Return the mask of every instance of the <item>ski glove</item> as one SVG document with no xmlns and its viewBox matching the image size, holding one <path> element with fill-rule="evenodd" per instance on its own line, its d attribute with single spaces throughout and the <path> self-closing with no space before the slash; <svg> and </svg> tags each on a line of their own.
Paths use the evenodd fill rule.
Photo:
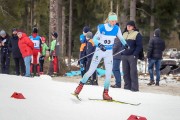
<svg viewBox="0 0 180 120">
<path fill-rule="evenodd" d="M 98 46 L 102 51 L 106 51 L 106 49 L 104 45 L 100 43 L 99 42 Z"/>
<path fill-rule="evenodd" d="M 130 49 L 130 48 L 126 43 L 124 46 L 125 50 Z"/>
</svg>

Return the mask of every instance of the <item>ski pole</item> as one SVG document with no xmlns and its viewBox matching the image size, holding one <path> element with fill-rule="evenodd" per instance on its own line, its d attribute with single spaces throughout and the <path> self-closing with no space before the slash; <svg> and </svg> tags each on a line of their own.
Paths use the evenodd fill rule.
<svg viewBox="0 0 180 120">
<path fill-rule="evenodd" d="M 73 62 L 74 63 L 83 59 L 91 55 L 100 50 L 101 49 L 99 49 L 95 51 L 79 59 L 75 61 L 70 63 L 70 66 Z"/>
<path fill-rule="evenodd" d="M 124 51 L 126 50 L 124 49 L 122 50 L 117 53 L 112 56 L 114 56 L 123 52 Z"/>
</svg>

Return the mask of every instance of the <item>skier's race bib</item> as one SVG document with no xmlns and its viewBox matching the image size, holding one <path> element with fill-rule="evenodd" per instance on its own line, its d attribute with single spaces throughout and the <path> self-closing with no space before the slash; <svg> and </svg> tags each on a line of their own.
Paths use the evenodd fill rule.
<svg viewBox="0 0 180 120">
<path fill-rule="evenodd" d="M 33 40 L 34 46 L 34 48 L 39 48 L 40 44 L 40 40 Z"/>
</svg>

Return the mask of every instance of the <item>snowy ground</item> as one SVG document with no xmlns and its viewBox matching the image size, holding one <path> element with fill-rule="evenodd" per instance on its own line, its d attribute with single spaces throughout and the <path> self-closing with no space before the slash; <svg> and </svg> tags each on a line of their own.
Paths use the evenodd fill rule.
<svg viewBox="0 0 180 120">
<path fill-rule="evenodd" d="M 103 87 L 99 86 L 85 86 L 80 96 L 83 101 L 79 101 L 70 94 L 73 92 L 77 85 L 77 83 L 65 82 L 54 81 L 51 77 L 44 75 L 39 77 L 29 78 L 19 76 L 9 75 L 4 75 L 0 74 L 0 120 L 126 120 L 132 114 L 141 116 L 145 116 L 149 120 L 180 120 L 180 114 L 179 116 L 180 106 L 180 96 L 176 96 L 161 94 L 150 93 L 138 92 L 131 92 L 126 90 L 120 89 L 110 89 L 110 94 L 114 99 L 134 103 L 142 103 L 138 106 L 134 106 L 122 104 L 102 102 L 93 101 L 89 101 L 88 98 L 101 98 L 102 96 Z M 9 97 L 15 92 L 20 92 L 24 95 L 26 99 L 20 100 Z"/>
</svg>

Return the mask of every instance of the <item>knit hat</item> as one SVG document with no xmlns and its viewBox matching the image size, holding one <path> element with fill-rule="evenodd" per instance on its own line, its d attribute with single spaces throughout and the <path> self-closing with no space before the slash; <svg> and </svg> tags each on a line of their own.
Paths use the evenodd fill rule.
<svg viewBox="0 0 180 120">
<path fill-rule="evenodd" d="M 158 28 L 156 30 L 155 28 L 154 34 L 155 36 L 160 37 L 161 30 Z"/>
<path fill-rule="evenodd" d="M 83 32 L 86 33 L 90 31 L 90 28 L 87 26 L 86 25 L 83 29 Z"/>
<path fill-rule="evenodd" d="M 93 37 L 92 32 L 88 32 L 87 31 L 86 38 L 91 39 L 92 39 L 92 35 Z"/>
<path fill-rule="evenodd" d="M 6 35 L 6 32 L 3 30 L 1 30 L 0 33 L 0 35 Z"/>
<path fill-rule="evenodd" d="M 33 28 L 33 33 L 38 33 L 38 28 L 36 27 Z"/>
<path fill-rule="evenodd" d="M 135 24 L 135 22 L 134 21 L 130 21 L 126 24 L 134 27 L 136 27 Z"/>
<path fill-rule="evenodd" d="M 45 37 L 41 37 L 41 41 L 45 41 L 44 42 L 46 41 Z"/>
<path fill-rule="evenodd" d="M 17 31 L 17 30 L 18 29 L 14 28 L 13 27 L 12 32 Z"/>
<path fill-rule="evenodd" d="M 52 35 L 52 37 L 53 35 L 56 39 L 58 36 L 57 32 L 53 32 Z"/>
</svg>

